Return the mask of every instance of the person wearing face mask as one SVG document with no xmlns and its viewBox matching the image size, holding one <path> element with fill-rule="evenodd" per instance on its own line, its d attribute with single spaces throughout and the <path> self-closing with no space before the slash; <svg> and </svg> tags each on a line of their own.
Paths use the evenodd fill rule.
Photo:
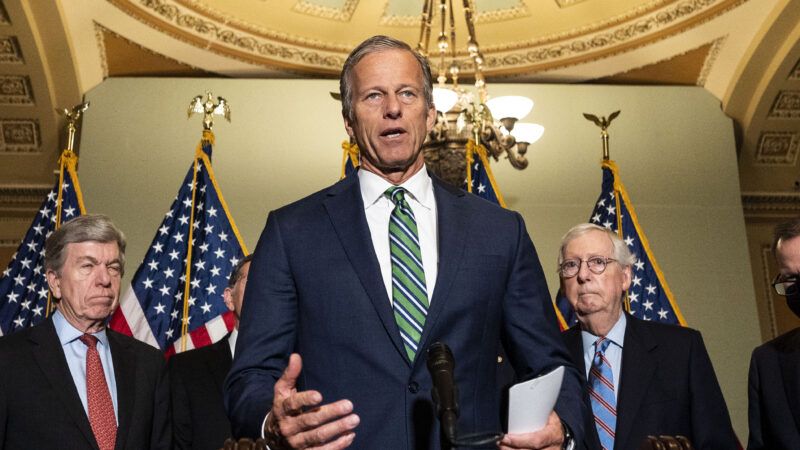
<svg viewBox="0 0 800 450">
<path fill-rule="evenodd" d="M 752 354 L 749 375 L 748 389 L 749 405 L 749 434 L 748 449 L 800 449 L 800 328 L 796 328 L 756 348 Z M 777 227 L 774 234 L 772 249 L 780 270 L 773 283 L 776 293 L 786 298 L 787 304 L 795 315 L 800 316 L 800 216 Z"/>
<path fill-rule="evenodd" d="M 575 363 L 587 380 L 584 398 L 591 410 L 585 426 L 585 448 L 610 450 L 639 449 L 648 435 L 686 436 L 696 449 L 737 449 L 738 445 L 724 399 L 700 333 L 692 329 L 638 319 L 622 310 L 623 299 L 631 281 L 631 266 L 636 260 L 623 240 L 611 230 L 588 223 L 573 226 L 563 237 L 557 264 L 562 289 L 576 313 L 579 323 L 562 334 Z"/>
</svg>

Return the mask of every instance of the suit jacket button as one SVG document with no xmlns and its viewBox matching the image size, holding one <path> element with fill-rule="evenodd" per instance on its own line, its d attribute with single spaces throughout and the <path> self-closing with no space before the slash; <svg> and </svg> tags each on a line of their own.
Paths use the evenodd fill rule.
<svg viewBox="0 0 800 450">
<path fill-rule="evenodd" d="M 417 382 L 413 382 L 413 381 L 408 385 L 408 389 L 410 393 L 415 394 L 419 391 L 419 385 Z"/>
</svg>

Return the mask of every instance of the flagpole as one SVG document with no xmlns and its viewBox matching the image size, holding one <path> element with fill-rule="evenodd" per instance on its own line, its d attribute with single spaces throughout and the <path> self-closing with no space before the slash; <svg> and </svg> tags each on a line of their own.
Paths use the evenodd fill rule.
<svg viewBox="0 0 800 450">
<path fill-rule="evenodd" d="M 230 123 L 230 108 L 226 100 L 221 97 L 217 97 L 217 103 L 214 102 L 213 94 L 208 90 L 204 101 L 202 94 L 194 97 L 187 112 L 189 118 L 195 113 L 203 113 L 203 132 L 201 140 L 196 149 L 193 167 L 192 190 L 191 194 L 192 198 L 188 232 L 185 277 L 183 299 L 183 314 L 181 322 L 181 352 L 186 351 L 188 335 L 189 317 L 189 302 L 191 286 L 191 268 L 193 248 L 193 235 L 195 218 L 198 162 L 203 159 L 203 145 L 206 141 L 213 144 L 215 140 L 213 129 L 213 115 L 221 115 Z"/>
<path fill-rule="evenodd" d="M 64 108 L 55 110 L 65 116 L 67 124 L 67 142 L 66 147 L 61 153 L 58 160 L 59 165 L 58 180 L 58 189 L 56 203 L 56 219 L 54 229 L 58 230 L 61 225 L 63 196 L 64 172 L 74 166 L 77 161 L 77 156 L 74 151 L 74 142 L 77 129 L 76 125 L 81 118 L 83 113 L 89 108 L 90 104 L 88 101 L 74 106 L 71 110 Z M 55 307 L 52 300 L 52 293 L 48 291 L 47 304 L 45 310 L 45 318 L 49 317 Z"/>
<path fill-rule="evenodd" d="M 609 163 L 614 164 L 610 157 L 609 134 L 608 129 L 615 118 L 619 116 L 621 110 L 617 110 L 608 116 L 598 116 L 587 113 L 583 113 L 584 118 L 594 123 L 601 129 L 602 155 L 602 167 L 606 167 Z M 620 198 L 621 196 L 617 178 L 615 176 L 614 181 L 614 196 L 615 210 L 621 212 Z M 623 239 L 622 213 L 616 214 L 616 227 L 618 236 Z M 630 313 L 630 301 L 626 290 L 624 297 L 624 305 L 626 312 Z"/>
</svg>

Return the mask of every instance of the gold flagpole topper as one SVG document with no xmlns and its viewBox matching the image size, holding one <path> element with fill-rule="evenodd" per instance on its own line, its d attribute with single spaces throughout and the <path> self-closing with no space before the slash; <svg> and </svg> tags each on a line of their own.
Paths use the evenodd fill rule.
<svg viewBox="0 0 800 450">
<path fill-rule="evenodd" d="M 602 116 L 599 118 L 593 114 L 583 113 L 584 118 L 593 122 L 599 127 L 601 128 L 601 137 L 603 145 L 603 161 L 607 161 L 610 159 L 609 142 L 609 136 L 607 130 L 614 119 L 622 112 L 618 110 L 609 115 L 608 118 Z"/>
</svg>

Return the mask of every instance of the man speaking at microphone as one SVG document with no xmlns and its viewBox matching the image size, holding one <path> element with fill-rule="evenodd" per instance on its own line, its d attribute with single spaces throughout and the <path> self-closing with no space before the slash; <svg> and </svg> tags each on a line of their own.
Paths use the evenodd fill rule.
<svg viewBox="0 0 800 450">
<path fill-rule="evenodd" d="M 501 426 L 501 392 L 497 380 L 497 353 L 502 343 L 519 379 L 532 378 L 564 364 L 567 368 L 559 400 L 545 427 L 537 432 L 504 436 L 499 448 L 561 449 L 582 441 L 584 423 L 579 372 L 572 366 L 559 334 L 541 266 L 521 216 L 443 183 L 426 171 L 421 147 L 435 119 L 429 64 L 403 42 L 377 35 L 354 48 L 343 67 L 340 84 L 345 128 L 361 149 L 361 167 L 358 172 L 322 191 L 270 213 L 253 257 L 234 363 L 226 383 L 226 403 L 236 437 L 266 437 L 272 449 L 290 448 L 412 450 L 448 448 L 440 433 L 431 396 L 432 380 L 426 368 L 426 350 L 437 340 L 450 346 L 455 360 L 453 377 L 459 392 L 458 433 L 498 432 Z"/>
</svg>

